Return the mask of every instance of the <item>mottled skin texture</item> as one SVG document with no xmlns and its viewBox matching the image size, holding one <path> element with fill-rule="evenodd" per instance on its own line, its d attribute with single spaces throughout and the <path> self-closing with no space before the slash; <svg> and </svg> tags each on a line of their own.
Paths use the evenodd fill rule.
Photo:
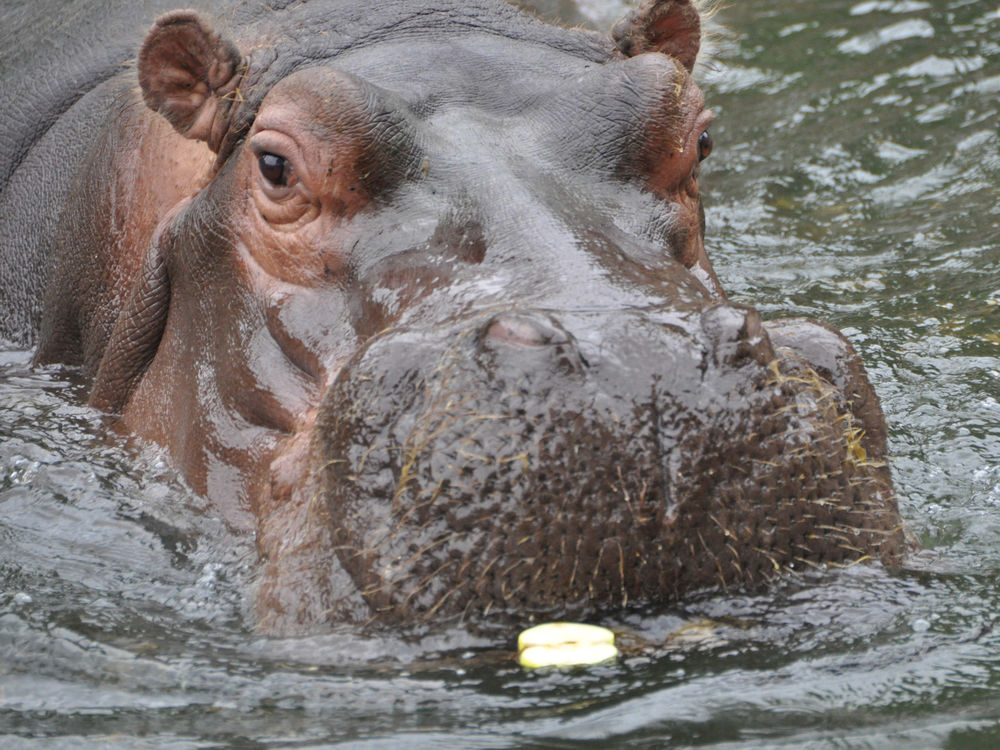
<svg viewBox="0 0 1000 750">
<path fill-rule="evenodd" d="M 673 600 L 695 589 L 765 583 L 787 568 L 899 556 L 903 539 L 885 458 L 885 421 L 860 361 L 839 332 L 807 320 L 762 321 L 754 309 L 728 303 L 705 252 L 698 181 L 711 115 L 690 74 L 699 46 L 699 14 L 688 2 L 646 0 L 607 36 L 546 25 L 494 0 L 393 0 L 377 4 L 313 0 L 174 12 L 160 18 L 139 46 L 105 46 L 98 62 L 70 50 L 63 70 L 49 68 L 55 104 L 40 95 L 29 74 L 11 76 L 18 106 L 40 109 L 35 117 L 4 114 L 2 206 L 30 230 L 0 234 L 0 336 L 38 343 L 38 361 L 78 363 L 91 381 L 91 404 L 119 416 L 119 429 L 162 446 L 179 469 L 231 522 L 255 533 L 262 560 L 255 597 L 257 625 L 270 632 L 298 632 L 338 621 L 387 623 L 587 616 L 606 608 Z M 4 33 L 9 58 L 32 65 L 27 44 Z M 133 56 L 136 64 L 119 71 L 104 55 Z"/>
</svg>

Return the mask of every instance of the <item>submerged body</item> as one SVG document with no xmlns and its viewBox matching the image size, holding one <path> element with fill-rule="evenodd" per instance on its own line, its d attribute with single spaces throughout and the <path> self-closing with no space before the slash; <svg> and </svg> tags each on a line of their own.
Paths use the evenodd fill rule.
<svg viewBox="0 0 1000 750">
<path fill-rule="evenodd" d="M 630 603 L 668 601 L 701 587 L 760 583 L 789 567 L 898 556 L 903 540 L 885 459 L 885 423 L 861 362 L 838 332 L 808 320 L 762 322 L 754 309 L 728 303 L 703 247 L 697 164 L 711 151 L 710 113 L 690 74 L 699 45 L 698 12 L 687 2 L 646 2 L 608 36 L 548 26 L 498 2 L 386 2 L 379 5 L 313 0 L 267 7 L 251 2 L 203 15 L 183 10 L 160 17 L 139 49 L 135 68 L 115 73 L 106 66 L 50 117 L 47 131 L 24 123 L 1 147 L 8 166 L 0 202 L 29 217 L 20 200 L 41 196 L 53 207 L 26 236 L 4 237 L 0 265 L 1 335 L 39 341 L 38 360 L 80 363 L 92 381 L 91 403 L 119 416 L 122 430 L 161 445 L 192 484 L 233 519 L 250 510 L 262 559 L 256 609 L 262 629 L 286 633 L 333 621 L 390 622 L 505 616 L 577 616 Z M 52 147 L 60 131 L 77 134 L 67 148 Z"/>
</svg>

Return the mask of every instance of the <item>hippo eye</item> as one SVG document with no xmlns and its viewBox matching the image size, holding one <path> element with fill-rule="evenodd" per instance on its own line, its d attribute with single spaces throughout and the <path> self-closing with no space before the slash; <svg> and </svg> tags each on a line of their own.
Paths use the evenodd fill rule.
<svg viewBox="0 0 1000 750">
<path fill-rule="evenodd" d="M 258 165 L 262 176 L 275 187 L 285 187 L 289 185 L 291 174 L 291 166 L 287 159 L 276 154 L 268 152 L 262 152 L 258 158 Z"/>
<path fill-rule="evenodd" d="M 711 137 L 707 130 L 700 135 L 698 142 L 698 153 L 699 161 L 703 161 L 705 159 L 711 154 L 713 147 L 713 142 Z"/>
</svg>

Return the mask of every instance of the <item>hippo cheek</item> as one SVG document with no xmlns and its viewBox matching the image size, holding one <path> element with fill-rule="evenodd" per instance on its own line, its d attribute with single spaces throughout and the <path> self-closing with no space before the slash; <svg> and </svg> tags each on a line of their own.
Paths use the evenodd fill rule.
<svg viewBox="0 0 1000 750">
<path fill-rule="evenodd" d="M 517 314 L 507 319 L 478 319 L 442 329 L 398 331 L 376 339 L 344 368 L 321 404 L 308 453 L 314 509 L 329 524 L 325 532 L 335 558 L 326 563 L 351 582 L 353 612 L 386 623 L 538 616 L 581 616 L 630 603 L 668 602 L 696 589 L 764 583 L 790 567 L 855 560 L 873 550 L 887 559 L 897 555 L 900 541 L 888 485 L 858 450 L 850 412 L 837 390 L 793 358 L 778 359 L 757 341 L 716 356 L 705 348 L 727 315 L 714 314 L 685 331 L 650 318 L 617 323 L 630 331 L 628 345 L 591 349 L 545 314 Z"/>
</svg>

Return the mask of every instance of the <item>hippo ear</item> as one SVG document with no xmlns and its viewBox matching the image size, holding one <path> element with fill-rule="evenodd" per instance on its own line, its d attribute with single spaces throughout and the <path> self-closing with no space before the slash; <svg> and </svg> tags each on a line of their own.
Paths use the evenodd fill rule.
<svg viewBox="0 0 1000 750">
<path fill-rule="evenodd" d="M 700 14 L 693 0 L 644 0 L 641 4 L 619 21 L 612 30 L 612 37 L 621 51 L 630 57 L 646 52 L 660 52 L 674 57 L 691 72 L 700 48 L 701 34 Z"/>
<path fill-rule="evenodd" d="M 213 151 L 217 151 L 226 130 L 222 115 L 229 109 L 219 105 L 235 93 L 242 65 L 242 58 L 234 44 L 218 36 L 195 11 L 181 10 L 163 15 L 156 21 L 146 37 L 138 56 L 139 81 L 147 106 L 163 115 L 179 133 L 189 138 L 207 141 Z"/>
</svg>

